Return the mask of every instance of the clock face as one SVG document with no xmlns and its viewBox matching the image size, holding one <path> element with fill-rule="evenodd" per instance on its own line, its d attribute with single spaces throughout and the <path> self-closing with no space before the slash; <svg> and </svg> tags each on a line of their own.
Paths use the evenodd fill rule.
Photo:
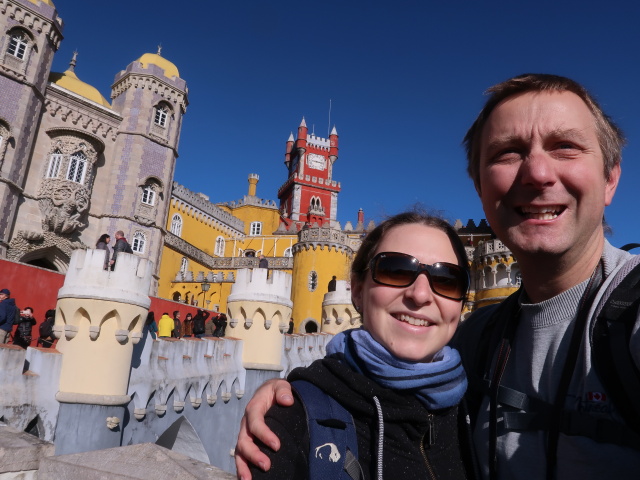
<svg viewBox="0 0 640 480">
<path fill-rule="evenodd" d="M 326 166 L 326 160 L 324 156 L 318 154 L 312 153 L 307 154 L 307 165 L 311 168 L 319 170 L 325 170 Z"/>
</svg>

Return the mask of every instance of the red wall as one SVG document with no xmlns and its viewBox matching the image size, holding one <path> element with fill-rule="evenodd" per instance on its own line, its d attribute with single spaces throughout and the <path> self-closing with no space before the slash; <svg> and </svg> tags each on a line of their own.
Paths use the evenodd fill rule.
<svg viewBox="0 0 640 480">
<path fill-rule="evenodd" d="M 17 263 L 0 259 L 0 289 L 5 288 L 9 289 L 19 309 L 23 309 L 28 306 L 32 307 L 37 323 L 33 328 L 31 346 L 35 346 L 38 338 L 38 327 L 44 319 L 44 315 L 47 310 L 56 308 L 58 290 L 62 287 L 65 278 L 64 274 L 25 264 Z M 171 317 L 173 311 L 177 310 L 181 312 L 181 317 L 183 321 L 187 313 L 196 314 L 198 308 L 186 304 L 150 296 L 151 300 L 150 310 L 154 312 L 157 323 L 162 313 L 168 312 Z"/>
</svg>

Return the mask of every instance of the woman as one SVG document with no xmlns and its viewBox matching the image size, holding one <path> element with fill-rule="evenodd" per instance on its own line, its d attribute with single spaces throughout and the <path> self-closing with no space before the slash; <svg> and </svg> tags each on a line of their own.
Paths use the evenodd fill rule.
<svg viewBox="0 0 640 480">
<path fill-rule="evenodd" d="M 191 337 L 193 334 L 193 318 L 191 313 L 187 313 L 185 319 L 183 323 L 183 337 Z"/>
<path fill-rule="evenodd" d="M 96 243 L 96 249 L 105 250 L 105 256 L 104 269 L 107 270 L 109 263 L 110 258 L 109 249 L 108 245 L 110 241 L 110 236 L 107 234 L 102 234 Z"/>
<path fill-rule="evenodd" d="M 155 320 L 155 316 L 153 311 L 149 311 L 147 317 L 145 324 L 145 325 L 149 332 L 153 340 L 157 340 L 156 339 L 158 335 L 158 328 L 157 324 Z"/>
<path fill-rule="evenodd" d="M 337 335 L 327 346 L 327 358 L 314 362 L 309 368 L 293 370 L 287 380 L 306 380 L 328 393 L 350 412 L 354 420 L 358 439 L 358 459 L 364 478 L 464 479 L 468 474 L 462 461 L 458 439 L 457 406 L 466 390 L 466 378 L 457 351 L 446 346 L 456 330 L 469 283 L 467 254 L 454 229 L 444 220 L 417 212 L 406 212 L 388 219 L 367 235 L 354 260 L 351 271 L 352 302 L 363 318 L 363 329 L 349 330 Z M 267 413 L 266 423 L 282 441 L 278 453 L 261 446 L 271 463 L 268 473 L 253 467 L 252 478 L 309 478 L 309 434 L 304 406 L 296 397 L 292 407 L 273 406 Z"/>
</svg>

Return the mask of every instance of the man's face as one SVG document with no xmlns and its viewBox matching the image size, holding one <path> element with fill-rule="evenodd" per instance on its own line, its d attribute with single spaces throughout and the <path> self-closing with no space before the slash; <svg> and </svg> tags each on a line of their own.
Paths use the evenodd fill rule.
<svg viewBox="0 0 640 480">
<path fill-rule="evenodd" d="M 541 254 L 559 256 L 569 253 L 580 255 L 589 247 L 595 248 L 602 242 L 603 234 L 602 223 L 604 207 L 612 201 L 620 174 L 619 165 L 612 169 L 609 180 L 605 179 L 602 153 L 598 141 L 594 118 L 587 106 L 578 96 L 570 92 L 529 92 L 511 97 L 500 103 L 490 115 L 482 133 L 480 151 L 479 193 L 487 219 L 499 238 L 519 257 Z"/>
<path fill-rule="evenodd" d="M 2 301 L 6 299 L 7 298 L 9 297 L 6 294 L 2 293 L 0 293 L 0 301 Z"/>
<path fill-rule="evenodd" d="M 30 318 L 32 317 L 32 311 L 30 309 L 26 309 L 21 312 L 21 315 L 25 317 Z"/>
</svg>

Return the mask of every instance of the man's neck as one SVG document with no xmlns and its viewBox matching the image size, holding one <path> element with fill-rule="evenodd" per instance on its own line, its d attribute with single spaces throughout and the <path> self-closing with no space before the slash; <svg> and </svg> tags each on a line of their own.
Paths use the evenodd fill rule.
<svg viewBox="0 0 640 480">
<path fill-rule="evenodd" d="M 604 237 L 601 237 L 599 242 L 593 242 L 586 250 L 576 255 L 566 254 L 557 256 L 541 254 L 537 255 L 526 255 L 516 256 L 521 270 L 523 284 L 528 297 L 535 304 L 551 298 L 583 282 L 591 277 L 601 258 L 604 246 Z"/>
</svg>

